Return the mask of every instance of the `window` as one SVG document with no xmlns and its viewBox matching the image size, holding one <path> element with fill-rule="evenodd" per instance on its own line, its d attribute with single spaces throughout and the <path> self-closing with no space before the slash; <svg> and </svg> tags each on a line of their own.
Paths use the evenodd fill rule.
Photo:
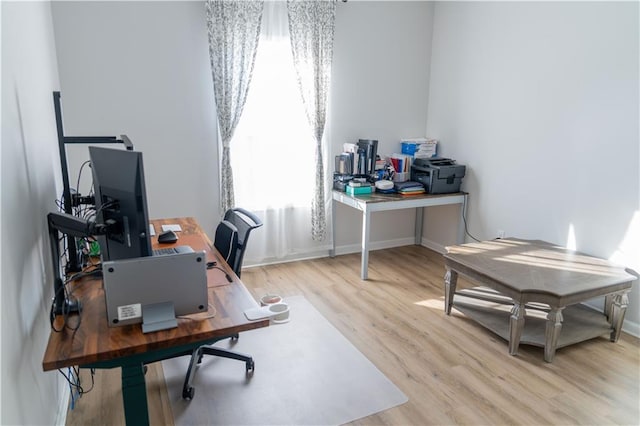
<svg viewBox="0 0 640 426">
<path fill-rule="evenodd" d="M 258 47 L 252 79 L 243 112 L 231 142 L 231 164 L 233 172 L 236 205 L 256 211 L 295 207 L 309 209 L 313 193 L 315 173 L 314 164 L 315 146 L 304 110 L 293 62 L 288 31 L 286 2 L 265 2 L 264 7 L 261 38 Z"/>
</svg>

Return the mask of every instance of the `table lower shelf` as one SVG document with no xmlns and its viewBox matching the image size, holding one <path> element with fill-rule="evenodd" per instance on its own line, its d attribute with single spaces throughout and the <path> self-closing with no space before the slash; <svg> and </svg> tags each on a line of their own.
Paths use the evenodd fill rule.
<svg viewBox="0 0 640 426">
<path fill-rule="evenodd" d="M 454 308 L 504 339 L 509 342 L 510 317 L 513 304 L 510 299 L 491 289 L 484 287 L 477 287 L 470 289 L 465 289 L 455 293 L 453 304 Z M 563 319 L 562 328 L 557 344 L 557 348 L 566 346 L 605 335 L 610 334 L 613 328 L 602 313 L 581 304 L 569 306 L 562 310 Z M 545 347 L 545 339 L 546 317 L 549 310 L 548 306 L 541 304 L 531 304 L 526 306 L 525 324 L 520 343 L 541 347 Z"/>
</svg>

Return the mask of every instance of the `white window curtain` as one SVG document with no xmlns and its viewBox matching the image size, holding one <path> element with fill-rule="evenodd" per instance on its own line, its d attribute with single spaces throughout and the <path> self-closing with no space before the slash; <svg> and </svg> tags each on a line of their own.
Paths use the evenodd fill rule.
<svg viewBox="0 0 640 426">
<path fill-rule="evenodd" d="M 242 113 L 251 79 L 259 36 L 263 5 L 263 1 L 241 1 L 207 0 L 206 8 L 209 43 L 209 50 L 222 150 L 221 173 L 221 213 L 234 206 L 234 186 L 232 168 L 230 161 L 230 142 Z"/>
<path fill-rule="evenodd" d="M 322 151 L 326 117 L 327 102 L 330 85 L 335 21 L 336 0 L 308 1 L 288 0 L 289 31 L 295 67 L 307 117 L 313 133 L 316 147 L 315 154 L 315 165 L 316 169 L 315 192 L 312 207 L 312 234 L 314 240 L 323 241 L 326 235 L 324 157 Z"/>
<path fill-rule="evenodd" d="M 312 219 L 311 207 L 316 185 L 315 139 L 306 117 L 292 56 L 286 1 L 265 1 L 260 39 L 250 88 L 241 118 L 233 136 L 231 162 L 234 173 L 235 201 L 236 205 L 256 212 L 264 222 L 264 226 L 254 233 L 247 252 L 247 263 L 260 263 L 298 258 L 325 248 L 324 243 L 313 241 L 310 226 Z"/>
</svg>

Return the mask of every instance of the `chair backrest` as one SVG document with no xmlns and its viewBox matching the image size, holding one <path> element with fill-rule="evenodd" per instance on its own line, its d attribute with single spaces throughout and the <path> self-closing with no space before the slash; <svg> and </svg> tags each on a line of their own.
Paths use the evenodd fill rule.
<svg viewBox="0 0 640 426">
<path fill-rule="evenodd" d="M 232 223 L 223 219 L 218 225 L 216 229 L 214 243 L 215 247 L 225 259 L 229 265 L 233 265 L 235 262 L 238 246 L 238 228 Z"/>
<path fill-rule="evenodd" d="M 232 267 L 237 276 L 240 277 L 245 252 L 251 231 L 263 225 L 262 221 L 252 213 L 242 208 L 231 208 L 225 212 L 225 214 L 223 222 L 228 222 L 236 227 L 238 239 L 236 247 L 236 252 L 232 260 L 228 262 Z"/>
</svg>

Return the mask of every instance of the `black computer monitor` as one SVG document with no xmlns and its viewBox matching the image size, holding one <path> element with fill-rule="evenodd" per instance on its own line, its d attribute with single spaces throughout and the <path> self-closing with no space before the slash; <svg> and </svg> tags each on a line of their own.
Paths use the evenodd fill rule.
<svg viewBox="0 0 640 426">
<path fill-rule="evenodd" d="M 106 235 L 99 238 L 101 249 L 102 261 L 126 259 L 153 255 L 149 233 L 149 223 L 142 154 L 142 152 L 91 146 L 89 150 L 94 183 L 96 216 L 96 221 L 109 226 Z"/>
</svg>

